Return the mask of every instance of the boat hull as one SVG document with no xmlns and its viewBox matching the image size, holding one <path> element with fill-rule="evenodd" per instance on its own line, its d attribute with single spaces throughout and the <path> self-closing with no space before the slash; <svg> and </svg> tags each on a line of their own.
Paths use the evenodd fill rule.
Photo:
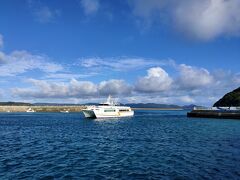
<svg viewBox="0 0 240 180">
<path fill-rule="evenodd" d="M 96 118 L 109 118 L 124 117 L 129 117 L 134 116 L 134 111 L 128 111 L 130 112 L 125 112 L 111 113 L 107 114 L 107 113 L 102 114 L 104 113 L 98 113 L 96 112 L 95 114 Z"/>
<path fill-rule="evenodd" d="M 86 118 L 96 118 L 96 116 L 93 110 L 82 110 L 83 113 Z"/>
<path fill-rule="evenodd" d="M 86 118 L 109 118 L 124 117 L 129 117 L 134 116 L 134 111 L 120 112 L 104 113 L 94 110 L 82 110 L 83 113 Z"/>
</svg>

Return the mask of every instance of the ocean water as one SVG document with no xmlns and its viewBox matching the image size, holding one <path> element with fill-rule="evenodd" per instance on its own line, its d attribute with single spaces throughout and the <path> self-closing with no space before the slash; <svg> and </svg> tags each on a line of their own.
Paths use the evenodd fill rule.
<svg viewBox="0 0 240 180">
<path fill-rule="evenodd" d="M 0 179 L 240 179 L 240 120 L 199 119 L 187 118 L 186 111 L 135 111 L 135 116 L 131 118 L 110 119 L 94 120 L 84 119 L 82 113 L 0 113 Z"/>
</svg>

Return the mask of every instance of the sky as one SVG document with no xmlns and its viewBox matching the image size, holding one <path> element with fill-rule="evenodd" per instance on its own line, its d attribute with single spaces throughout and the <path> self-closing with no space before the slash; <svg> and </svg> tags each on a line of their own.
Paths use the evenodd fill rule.
<svg viewBox="0 0 240 180">
<path fill-rule="evenodd" d="M 186 105 L 191 104 L 210 106 L 226 93 L 240 86 L 240 0 L 234 0 L 134 0 L 60 0 L 11 0 L 0 2 L 0 101 L 44 102 L 65 103 L 75 103 L 98 102 L 103 100 L 110 94 L 119 101 L 123 103 L 154 103 Z"/>
</svg>

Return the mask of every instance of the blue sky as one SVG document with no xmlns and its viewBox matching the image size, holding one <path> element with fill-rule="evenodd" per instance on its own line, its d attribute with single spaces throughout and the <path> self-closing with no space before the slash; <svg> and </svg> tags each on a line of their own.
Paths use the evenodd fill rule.
<svg viewBox="0 0 240 180">
<path fill-rule="evenodd" d="M 28 0 L 24 1 L 11 0 L 0 2 L 0 101 L 54 102 L 79 103 L 99 101 L 109 94 L 111 94 L 122 102 L 149 102 L 162 103 L 211 105 L 225 93 L 240 86 L 240 14 L 239 10 L 240 4 L 239 0 L 205 0 L 201 1 L 193 0 L 172 1 L 162 0 L 124 0 L 120 1 L 102 0 L 83 0 L 61 1 Z"/>
</svg>

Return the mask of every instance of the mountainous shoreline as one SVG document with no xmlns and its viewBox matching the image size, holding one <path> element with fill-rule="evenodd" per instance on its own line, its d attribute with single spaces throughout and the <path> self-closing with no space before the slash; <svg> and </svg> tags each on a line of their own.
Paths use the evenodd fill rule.
<svg viewBox="0 0 240 180">
<path fill-rule="evenodd" d="M 212 106 L 216 107 L 236 107 L 240 106 L 240 87 L 226 94 Z"/>
<path fill-rule="evenodd" d="M 195 107 L 201 107 L 193 104 L 187 105 L 182 106 L 173 104 L 166 104 L 148 103 L 128 103 L 126 104 L 120 104 L 122 105 L 129 106 L 133 108 L 151 108 L 168 109 L 183 109 L 190 110 L 194 108 Z M 75 104 L 51 103 L 32 103 L 14 102 L 0 102 L 0 106 L 83 106 L 92 105 L 96 105 L 99 103 L 93 103 L 79 104 Z"/>
</svg>

